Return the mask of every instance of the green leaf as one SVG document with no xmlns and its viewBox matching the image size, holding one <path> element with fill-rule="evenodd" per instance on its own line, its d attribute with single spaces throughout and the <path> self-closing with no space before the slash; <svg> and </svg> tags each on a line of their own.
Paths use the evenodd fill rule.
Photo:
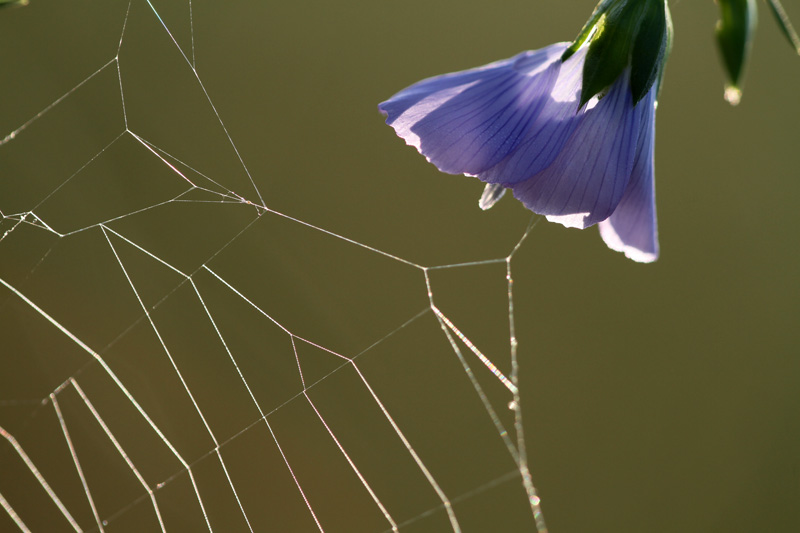
<svg viewBox="0 0 800 533">
<path fill-rule="evenodd" d="M 730 82 L 732 88 L 739 90 L 741 77 L 743 72 L 756 26 L 756 9 L 755 0 L 718 0 L 720 11 L 720 19 L 717 23 L 716 32 L 717 41 Z"/>
<path fill-rule="evenodd" d="M 782 31 L 787 38 L 794 49 L 800 56 L 800 38 L 791 23 L 784 9 L 779 0 L 767 0 L 770 8 Z"/>
<path fill-rule="evenodd" d="M 594 96 L 602 92 L 614 82 L 628 65 L 630 60 L 631 48 L 644 5 L 652 0 L 633 2 L 620 2 L 614 5 L 605 13 L 601 16 L 596 26 L 596 34 L 592 37 L 586 57 L 583 70 L 583 83 L 581 93 L 580 108 Z"/>
<path fill-rule="evenodd" d="M 646 3 L 646 8 L 637 31 L 631 59 L 631 78 L 630 82 L 634 106 L 638 103 L 647 93 L 655 82 L 661 70 L 661 66 L 664 61 L 668 43 L 666 6 L 664 0 L 655 0 Z"/>
<path fill-rule="evenodd" d="M 561 58 L 562 62 L 567 60 L 572 55 L 580 48 L 591 34 L 603 14 L 609 7 L 612 4 L 619 0 L 601 0 L 595 8 L 589 20 L 586 22 L 576 38 L 563 54 Z"/>
<path fill-rule="evenodd" d="M 662 58 L 658 73 L 658 84 L 656 98 L 660 93 L 664 75 L 665 67 L 672 49 L 674 33 L 670 10 L 669 9 L 668 4 L 665 4 L 666 34 L 666 47 L 663 58 Z"/>
</svg>

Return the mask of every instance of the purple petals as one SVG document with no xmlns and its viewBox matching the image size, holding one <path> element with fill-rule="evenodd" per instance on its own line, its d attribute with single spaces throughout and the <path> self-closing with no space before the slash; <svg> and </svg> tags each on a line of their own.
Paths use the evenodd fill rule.
<svg viewBox="0 0 800 533">
<path fill-rule="evenodd" d="M 581 71 L 586 50 L 577 53 L 565 63 L 561 64 L 556 81 L 545 104 L 534 121 L 530 122 L 525 137 L 518 147 L 501 162 L 477 176 L 483 181 L 494 183 L 501 183 L 507 186 L 526 180 L 545 169 L 555 160 L 574 131 L 581 119 L 578 108 L 581 85 Z"/>
<path fill-rule="evenodd" d="M 563 64 L 560 58 L 568 43 L 558 43 L 537 51 L 530 51 L 483 67 L 426 79 L 401 91 L 378 107 L 397 134 L 445 173 L 473 175 L 488 184 L 479 204 L 485 210 L 498 201 L 506 187 L 529 209 L 568 227 L 585 228 L 598 223 L 605 244 L 637 261 L 650 262 L 658 257 L 653 175 L 655 84 L 635 107 L 630 89 L 630 71 L 627 67 L 602 97 L 594 97 L 578 110 L 586 48 L 580 49 Z"/>
<path fill-rule="evenodd" d="M 655 96 L 653 90 L 637 104 L 637 112 L 641 107 L 642 125 L 637 147 L 637 154 L 629 184 L 614 213 L 606 220 L 598 224 L 601 236 L 609 248 L 622 252 L 629 258 L 639 262 L 653 262 L 658 258 L 659 252 L 655 197 L 654 154 L 655 132 Z"/>
<path fill-rule="evenodd" d="M 521 53 L 513 58 L 479 68 L 424 80 L 400 92 L 387 101 L 380 104 L 379 108 L 387 117 L 387 121 L 406 142 L 415 147 L 440 170 L 447 173 L 476 175 L 497 164 L 515 150 L 547 101 L 557 78 L 560 66 L 559 57 L 567 45 L 562 43 L 537 51 Z"/>
<path fill-rule="evenodd" d="M 558 222 L 568 227 L 586 228 L 609 217 L 617 206 L 627 186 L 632 169 L 639 128 L 639 114 L 634 111 L 627 76 L 623 75 L 611 88 L 608 94 L 587 111 L 581 113 L 579 124 L 554 161 L 544 170 L 524 181 L 512 186 L 516 198 L 533 211 L 547 216 L 548 220 Z M 591 101 L 586 106 L 590 106 L 595 102 Z"/>
</svg>

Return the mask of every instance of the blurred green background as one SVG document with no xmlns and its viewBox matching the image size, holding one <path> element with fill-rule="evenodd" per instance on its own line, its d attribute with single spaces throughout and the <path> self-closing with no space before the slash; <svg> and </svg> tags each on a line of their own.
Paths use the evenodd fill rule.
<svg viewBox="0 0 800 533">
<path fill-rule="evenodd" d="M 402 446 L 361 379 L 368 382 L 447 494 L 464 531 L 533 531 L 533 522 L 513 464 L 429 306 L 422 270 L 277 215 L 194 190 L 181 202 L 167 202 L 186 190 L 188 184 L 134 138 L 125 128 L 195 169 L 170 161 L 197 184 L 204 174 L 247 199 L 270 209 L 426 268 L 506 257 L 527 228 L 531 214 L 508 197 L 486 213 L 476 207 L 483 184 L 471 178 L 441 174 L 385 126 L 376 104 L 421 78 L 480 65 L 575 36 L 594 6 L 593 0 L 342 2 L 152 2 L 171 36 L 146 2 L 33 0 L 29 7 L 0 11 L 4 95 L 0 110 L 0 137 L 35 119 L 0 149 L 0 236 L 0 276 L 102 356 L 190 466 L 214 531 L 247 531 L 239 502 L 255 531 L 314 531 L 318 529 L 282 459 L 286 457 L 324 531 L 384 531 L 390 528 L 319 420 L 325 421 L 405 532 L 451 531 L 440 502 Z M 734 109 L 722 99 L 724 78 L 712 34 L 718 11 L 713 2 L 671 2 L 676 38 L 658 108 L 656 170 L 661 257 L 654 265 L 635 264 L 605 247 L 595 229 L 579 231 L 539 222 L 512 261 L 521 391 L 529 462 L 551 532 L 800 532 L 800 409 L 798 199 L 800 188 L 800 64 L 764 8 L 746 75 L 742 103 Z M 69 379 L 74 377 L 155 492 L 168 531 L 208 530 L 187 472 L 90 356 L 7 288 L 0 288 L 0 426 L 15 436 L 84 530 L 98 530 L 82 487 L 48 395 L 58 398 L 106 531 L 152 531 L 160 528 L 146 491 L 110 443 Z M 435 304 L 504 372 L 510 373 L 505 265 L 431 270 Z M 6 441 L 0 439 L 0 492 L 33 531 L 73 530 Z M 507 425 L 507 394 L 462 345 L 461 349 Z M 293 340 L 200 266 L 206 265 L 297 337 Z M 219 328 L 264 413 L 255 407 L 214 330 Z M 32 211 L 64 238 L 30 224 L 15 225 L 15 214 Z M 218 441 L 205 430 L 167 355 L 168 351 Z M 217 448 L 225 460 L 239 503 L 219 467 Z M 7 514 L 0 512 L 0 531 L 18 530 Z M 194 286 L 155 258 L 191 275 Z M 357 360 L 355 368 L 318 346 Z M 786 2 L 789 15 L 800 23 L 798 5 Z M 95 225 L 101 222 L 148 252 Z M 196 65 L 201 87 L 179 50 Z M 215 322 L 198 304 L 196 287 Z"/>
</svg>

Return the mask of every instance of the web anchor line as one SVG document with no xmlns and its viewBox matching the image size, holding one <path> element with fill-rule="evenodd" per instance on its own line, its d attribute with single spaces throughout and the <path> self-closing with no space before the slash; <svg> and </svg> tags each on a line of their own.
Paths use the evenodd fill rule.
<svg viewBox="0 0 800 533">
<path fill-rule="evenodd" d="M 538 533 L 548 533 L 541 506 L 541 501 L 534 486 L 528 464 L 522 417 L 518 380 L 519 371 L 518 344 L 515 333 L 515 323 L 513 299 L 513 281 L 511 269 L 511 261 L 533 229 L 542 218 L 534 215 L 523 234 L 510 253 L 503 261 L 506 267 L 510 354 L 512 368 L 511 377 L 507 378 L 452 322 L 449 318 L 444 315 L 435 304 L 428 269 L 424 270 L 426 285 L 431 308 L 438 320 L 454 352 L 458 358 L 505 445 L 518 467 L 522 482 L 528 496 L 529 502 Z M 452 334 L 459 338 L 491 373 L 511 392 L 513 398 L 509 405 L 514 414 L 514 426 L 517 442 L 512 442 L 506 429 L 455 341 Z M 454 265 L 454 267 L 473 266 L 494 263 L 498 261 L 488 260 Z"/>
</svg>

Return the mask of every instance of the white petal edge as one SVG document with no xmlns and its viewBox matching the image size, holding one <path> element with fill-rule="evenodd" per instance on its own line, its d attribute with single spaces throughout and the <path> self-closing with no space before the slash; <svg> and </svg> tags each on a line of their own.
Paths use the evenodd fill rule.
<svg viewBox="0 0 800 533">
<path fill-rule="evenodd" d="M 625 244 L 614 229 L 612 224 L 607 219 L 598 223 L 598 227 L 602 238 L 606 245 L 612 250 L 624 253 L 626 257 L 640 263 L 651 263 L 658 259 L 658 253 L 645 252 L 637 248 Z"/>
</svg>

